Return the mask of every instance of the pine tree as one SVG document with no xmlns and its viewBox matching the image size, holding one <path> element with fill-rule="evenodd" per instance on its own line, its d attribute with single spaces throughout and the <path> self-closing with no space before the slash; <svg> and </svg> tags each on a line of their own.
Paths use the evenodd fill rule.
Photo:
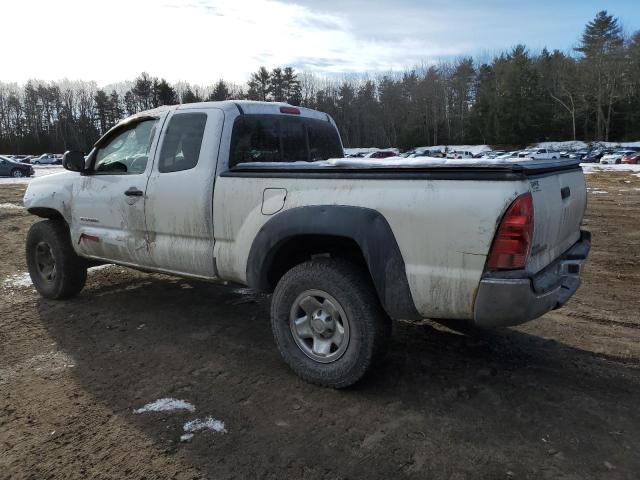
<svg viewBox="0 0 640 480">
<path fill-rule="evenodd" d="M 290 67 L 286 67 L 283 73 L 284 95 L 286 102 L 293 105 L 300 105 L 302 98 L 301 86 L 294 69 Z"/>
<path fill-rule="evenodd" d="M 622 35 L 622 29 L 617 19 L 605 11 L 600 11 L 592 21 L 587 24 L 583 33 L 580 46 L 574 49 L 583 54 L 585 63 L 588 67 L 589 77 L 593 107 L 596 115 L 596 138 L 602 140 L 608 140 L 610 131 L 613 108 L 619 94 L 620 86 L 620 78 L 623 65 L 623 49 L 624 41 Z"/>
<path fill-rule="evenodd" d="M 208 100 L 213 101 L 222 101 L 230 99 L 231 97 L 230 91 L 225 82 L 221 78 L 216 84 L 211 94 L 209 95 Z"/>
<path fill-rule="evenodd" d="M 269 93 L 270 79 L 270 75 L 265 67 L 260 67 L 258 71 L 251 74 L 248 84 L 249 89 L 247 95 L 250 100 L 266 101 Z"/>
<path fill-rule="evenodd" d="M 178 103 L 177 95 L 175 90 L 164 78 L 159 81 L 155 80 L 154 85 L 154 98 L 156 102 L 156 106 L 169 105 L 174 105 Z"/>
</svg>

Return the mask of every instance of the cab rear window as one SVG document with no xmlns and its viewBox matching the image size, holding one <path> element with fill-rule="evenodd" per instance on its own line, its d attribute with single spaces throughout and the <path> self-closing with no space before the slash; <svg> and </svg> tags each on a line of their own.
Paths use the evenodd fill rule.
<svg viewBox="0 0 640 480">
<path fill-rule="evenodd" d="M 281 115 L 241 115 L 235 121 L 232 134 L 229 163 L 230 169 L 242 163 L 255 162 L 267 162 L 271 163 L 304 161 L 308 162 L 343 157 L 343 152 L 339 137 L 335 128 L 330 122 L 302 117 L 292 117 Z"/>
</svg>

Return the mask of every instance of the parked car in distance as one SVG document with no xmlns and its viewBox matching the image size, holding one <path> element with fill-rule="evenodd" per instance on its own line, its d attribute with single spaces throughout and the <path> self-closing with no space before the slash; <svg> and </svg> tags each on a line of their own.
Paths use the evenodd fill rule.
<svg viewBox="0 0 640 480">
<path fill-rule="evenodd" d="M 589 151 L 589 153 L 583 157 L 582 161 L 586 163 L 598 163 L 603 156 L 612 153 L 613 151 L 609 149 L 596 149 Z"/>
<path fill-rule="evenodd" d="M 632 153 L 628 153 L 623 156 L 621 160 L 621 164 L 639 164 L 640 162 L 640 153 L 636 152 Z"/>
<path fill-rule="evenodd" d="M 513 151 L 511 152 L 506 152 L 502 154 L 495 157 L 493 158 L 496 160 L 502 160 L 518 158 L 520 153 L 524 151 Z"/>
<path fill-rule="evenodd" d="M 494 159 L 507 153 L 508 152 L 506 152 L 502 150 L 494 150 L 492 151 L 485 151 L 480 153 L 478 157 L 474 157 L 477 158 Z"/>
<path fill-rule="evenodd" d="M 30 161 L 33 157 L 30 155 L 14 155 L 13 158 L 15 160 L 24 163 L 30 163 Z"/>
<path fill-rule="evenodd" d="M 571 152 L 568 157 L 568 158 L 573 159 L 577 159 L 581 160 L 589 154 L 589 150 L 577 150 L 579 151 Z"/>
<path fill-rule="evenodd" d="M 534 160 L 546 160 L 559 159 L 561 155 L 557 152 L 544 148 L 533 148 L 521 152 L 518 156 L 520 158 L 530 158 Z"/>
<path fill-rule="evenodd" d="M 31 164 L 55 164 L 57 160 L 57 156 L 53 154 L 49 153 L 45 153 L 36 158 L 32 158 L 30 161 Z"/>
<path fill-rule="evenodd" d="M 34 172 L 31 166 L 12 159 L 5 156 L 0 156 L 0 176 L 8 176 L 16 178 L 27 177 L 31 176 Z"/>
<path fill-rule="evenodd" d="M 636 152 L 632 150 L 624 150 L 618 150 L 606 155 L 602 156 L 599 163 L 602 164 L 620 164 L 624 155 L 631 154 L 635 154 Z"/>
<path fill-rule="evenodd" d="M 365 155 L 364 158 L 368 158 L 379 159 L 397 156 L 396 152 L 390 151 L 376 151 Z"/>
<path fill-rule="evenodd" d="M 473 153 L 469 151 L 455 151 L 447 154 L 447 158 L 452 159 L 473 159 L 474 157 Z"/>
</svg>

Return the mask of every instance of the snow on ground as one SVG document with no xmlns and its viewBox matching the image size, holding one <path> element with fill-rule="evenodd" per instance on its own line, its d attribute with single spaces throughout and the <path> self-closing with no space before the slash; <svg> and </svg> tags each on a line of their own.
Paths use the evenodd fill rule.
<svg viewBox="0 0 640 480">
<path fill-rule="evenodd" d="M 438 145 L 434 146 L 429 146 L 417 147 L 413 150 L 422 151 L 428 150 L 431 151 L 439 151 L 443 153 L 445 152 L 462 151 L 470 151 L 473 155 L 483 152 L 493 150 L 487 145 Z"/>
<path fill-rule="evenodd" d="M 150 403 L 149 403 L 138 409 L 134 410 L 136 414 L 152 412 L 160 412 L 180 410 L 187 410 L 191 412 L 195 412 L 195 407 L 190 403 L 186 401 L 172 398 L 162 398 Z"/>
<path fill-rule="evenodd" d="M 356 148 L 344 148 L 345 155 L 361 154 L 365 154 L 374 152 L 379 151 L 392 151 L 396 153 L 400 153 L 399 149 L 392 147 L 388 148 L 366 147 L 360 147 Z"/>
<path fill-rule="evenodd" d="M 596 172 L 629 172 L 633 173 L 638 174 L 640 173 L 640 164 L 632 165 L 625 165 L 621 164 L 615 165 L 607 164 L 585 163 L 580 164 L 585 174 L 590 174 Z"/>
<path fill-rule="evenodd" d="M 14 274 L 9 276 L 4 279 L 2 284 L 4 288 L 15 289 L 31 287 L 32 283 L 30 276 L 28 272 L 22 272 L 24 273 Z M 98 271 L 118 266 L 111 264 L 98 265 L 100 266 L 91 267 L 88 269 L 88 273 L 91 274 Z"/>
<path fill-rule="evenodd" d="M 26 273 L 15 274 L 5 278 L 2 285 L 6 288 L 24 288 L 32 286 L 32 282 L 29 273 L 25 272 Z"/>
<path fill-rule="evenodd" d="M 24 207 L 20 205 L 9 203 L 0 203 L 0 209 L 24 209 Z"/>
<path fill-rule="evenodd" d="M 221 421 L 209 416 L 202 420 L 200 419 L 196 419 L 189 421 L 184 424 L 183 428 L 186 433 L 194 433 L 203 430 L 211 430 L 218 433 L 227 433 L 224 422 Z"/>
</svg>

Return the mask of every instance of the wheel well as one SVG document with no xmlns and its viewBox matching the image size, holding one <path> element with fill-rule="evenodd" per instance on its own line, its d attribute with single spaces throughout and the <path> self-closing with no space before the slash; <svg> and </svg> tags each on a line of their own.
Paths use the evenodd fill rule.
<svg viewBox="0 0 640 480">
<path fill-rule="evenodd" d="M 44 218 L 52 219 L 61 220 L 67 224 L 62 214 L 58 211 L 54 209 L 45 207 L 34 207 L 26 210 L 31 214 Z"/>
<path fill-rule="evenodd" d="M 269 292 L 273 290 L 282 276 L 293 267 L 316 256 L 326 256 L 346 259 L 353 263 L 363 266 L 368 271 L 368 267 L 360 247 L 355 240 L 347 237 L 330 235 L 317 235 L 300 235 L 286 239 L 277 247 L 267 268 L 267 278 Z"/>
</svg>

